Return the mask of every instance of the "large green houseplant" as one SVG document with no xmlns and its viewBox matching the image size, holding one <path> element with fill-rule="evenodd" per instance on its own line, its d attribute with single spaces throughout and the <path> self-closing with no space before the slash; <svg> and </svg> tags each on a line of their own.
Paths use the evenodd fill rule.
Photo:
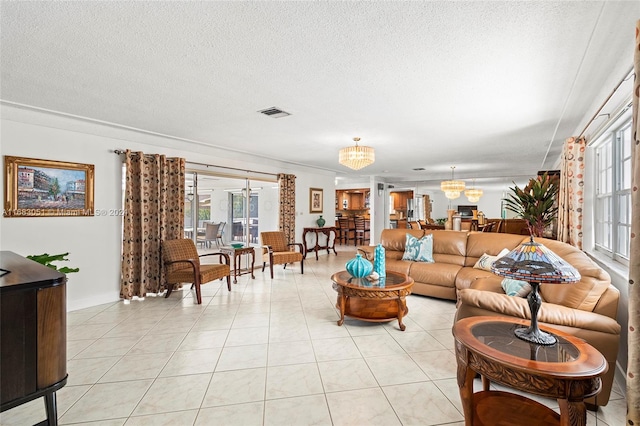
<svg viewBox="0 0 640 426">
<path fill-rule="evenodd" d="M 526 220 L 531 236 L 543 237 L 545 230 L 556 218 L 558 209 L 556 203 L 556 198 L 559 188 L 557 184 L 557 179 L 554 179 L 546 173 L 530 179 L 527 185 L 522 189 L 516 186 L 509 188 L 512 192 L 504 200 L 506 208 Z"/>
</svg>

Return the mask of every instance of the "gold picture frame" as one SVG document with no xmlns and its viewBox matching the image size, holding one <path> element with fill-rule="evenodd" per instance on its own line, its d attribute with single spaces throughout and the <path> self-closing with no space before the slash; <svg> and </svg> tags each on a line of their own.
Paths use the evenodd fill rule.
<svg viewBox="0 0 640 426">
<path fill-rule="evenodd" d="M 310 188 L 310 213 L 323 213 L 323 189 L 319 188 Z"/>
<path fill-rule="evenodd" d="M 4 166 L 5 170 L 4 179 L 4 217 L 40 217 L 71 216 L 94 216 L 94 165 L 51 160 L 47 160 L 8 156 L 4 156 Z"/>
</svg>

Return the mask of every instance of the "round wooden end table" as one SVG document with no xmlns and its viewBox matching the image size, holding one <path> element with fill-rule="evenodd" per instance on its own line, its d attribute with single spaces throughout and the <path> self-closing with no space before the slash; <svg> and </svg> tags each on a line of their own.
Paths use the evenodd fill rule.
<svg viewBox="0 0 640 426">
<path fill-rule="evenodd" d="M 386 322 L 397 319 L 400 328 L 403 332 L 406 328 L 401 319 L 408 313 L 405 297 L 411 293 L 411 289 L 414 283 L 413 279 L 402 273 L 392 272 L 387 272 L 385 278 L 381 278 L 377 281 L 370 281 L 365 278 L 354 278 L 346 270 L 332 274 L 333 288 L 338 294 L 336 307 L 340 310 L 340 319 L 337 323 L 339 326 L 343 324 L 345 315 L 360 320 L 372 322 Z"/>
<path fill-rule="evenodd" d="M 607 371 L 607 363 L 603 355 L 585 341 L 550 327 L 540 325 L 541 329 L 553 334 L 559 339 L 554 345 L 539 345 L 522 340 L 515 336 L 514 329 L 529 326 L 530 321 L 511 318 L 478 316 L 465 318 L 455 323 L 453 329 L 457 362 L 457 379 L 465 417 L 465 425 L 543 425 L 586 426 L 586 410 L 584 399 L 596 395 L 601 389 L 601 375 Z M 544 405 L 525 397 L 507 392 L 488 390 L 491 381 L 522 391 L 559 400 L 560 415 Z M 482 375 L 483 391 L 473 393 L 473 383 L 476 373 Z"/>
</svg>

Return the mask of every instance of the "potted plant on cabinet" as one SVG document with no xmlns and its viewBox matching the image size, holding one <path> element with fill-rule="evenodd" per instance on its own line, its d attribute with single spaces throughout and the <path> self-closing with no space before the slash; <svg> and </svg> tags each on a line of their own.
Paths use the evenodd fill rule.
<svg viewBox="0 0 640 426">
<path fill-rule="evenodd" d="M 65 253 L 54 255 L 49 255 L 48 253 L 44 253 L 39 255 L 31 255 L 25 256 L 29 259 L 39 263 L 50 268 L 58 271 L 64 274 L 78 272 L 80 268 L 70 268 L 65 266 L 60 268 L 52 262 L 63 261 L 68 261 L 67 257 L 70 253 Z"/>
<path fill-rule="evenodd" d="M 509 188 L 512 192 L 504 200 L 506 208 L 526 220 L 530 235 L 537 237 L 543 237 L 546 229 L 553 222 L 556 217 L 558 209 L 556 202 L 556 198 L 559 188 L 555 181 L 546 173 L 530 179 L 527 185 L 522 189 L 516 186 Z"/>
</svg>

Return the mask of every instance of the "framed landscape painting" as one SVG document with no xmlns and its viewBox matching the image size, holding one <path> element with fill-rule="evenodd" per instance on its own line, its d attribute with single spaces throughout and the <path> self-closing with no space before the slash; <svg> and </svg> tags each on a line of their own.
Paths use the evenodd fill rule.
<svg viewBox="0 0 640 426">
<path fill-rule="evenodd" d="M 310 188 L 310 213 L 323 213 L 323 189 L 319 188 Z"/>
<path fill-rule="evenodd" d="M 68 216 L 94 216 L 94 165 L 17 157 L 5 156 L 4 161 L 5 170 L 4 181 L 5 185 L 4 194 L 4 217 Z"/>
</svg>

